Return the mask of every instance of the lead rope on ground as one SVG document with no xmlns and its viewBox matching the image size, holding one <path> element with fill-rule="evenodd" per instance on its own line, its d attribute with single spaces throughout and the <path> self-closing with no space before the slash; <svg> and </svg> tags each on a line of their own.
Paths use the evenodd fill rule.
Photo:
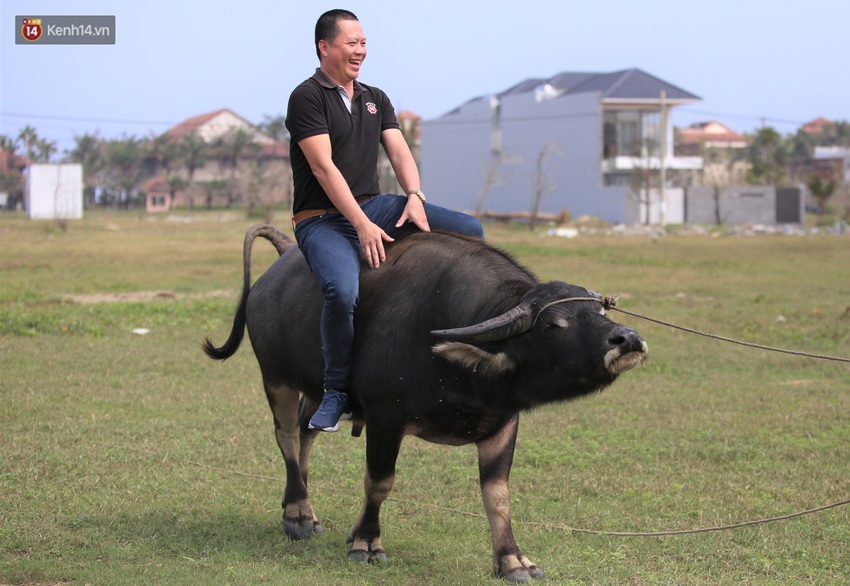
<svg viewBox="0 0 850 586">
<path fill-rule="evenodd" d="M 681 326 L 668 322 L 629 311 L 616 307 L 618 298 L 607 297 L 596 300 L 604 305 L 605 310 L 612 309 L 628 315 L 690 333 L 753 348 L 811 358 L 850 363 L 850 358 L 837 357 L 796 351 L 763 345 L 734 339 Z"/>
<path fill-rule="evenodd" d="M 654 532 L 619 532 L 576 528 L 561 524 L 544 522 L 515 520 L 515 524 L 542 527 L 548 529 L 557 529 L 567 532 L 592 535 L 622 537 L 655 537 L 684 535 L 723 531 L 787 520 L 816 513 L 850 504 L 850 498 L 845 500 L 814 508 L 785 515 L 721 526 L 683 530 L 678 530 Z M 161 463 L 170 460 L 216 472 L 273 482 L 279 482 L 278 478 L 243 472 L 231 469 L 211 466 L 200 462 L 171 456 L 157 451 L 143 448 L 125 447 L 127 451 L 158 457 Z M 451 508 L 433 503 L 404 501 L 405 504 L 432 508 L 470 517 L 486 519 L 486 515 Z M 335 487 L 326 486 L 322 489 L 332 492 L 343 492 Z M 95 442 L 95 444 L 105 448 L 114 448 L 114 445 Z M 403 502 L 390 496 L 387 502 Z"/>
<path fill-rule="evenodd" d="M 815 508 L 790 514 L 757 520 L 721 526 L 684 530 L 652 532 L 620 532 L 589 530 L 563 526 L 559 526 L 542 523 L 533 523 L 545 526 L 557 527 L 575 533 L 621 537 L 649 537 L 672 536 L 694 534 L 723 531 L 787 520 L 850 504 L 850 498 L 845 500 Z"/>
</svg>

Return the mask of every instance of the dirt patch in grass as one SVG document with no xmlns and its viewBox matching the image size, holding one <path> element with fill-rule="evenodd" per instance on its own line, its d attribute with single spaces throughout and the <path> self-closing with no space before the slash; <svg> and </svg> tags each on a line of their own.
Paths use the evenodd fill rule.
<svg viewBox="0 0 850 586">
<path fill-rule="evenodd" d="M 61 296 L 63 300 L 83 304 L 141 302 L 168 299 L 194 299 L 217 298 L 234 298 L 238 293 L 231 289 L 219 289 L 207 292 L 187 294 L 168 290 L 143 291 L 112 293 L 101 293 L 82 295 L 70 294 Z"/>
</svg>

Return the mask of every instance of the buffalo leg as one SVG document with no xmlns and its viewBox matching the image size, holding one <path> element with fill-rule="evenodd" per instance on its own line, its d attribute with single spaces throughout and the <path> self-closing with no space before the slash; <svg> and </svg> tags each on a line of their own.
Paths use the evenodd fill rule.
<svg viewBox="0 0 850 586">
<path fill-rule="evenodd" d="M 509 476 L 513 458 L 518 426 L 518 414 L 500 430 L 486 439 L 477 442 L 480 483 L 485 510 L 490 525 L 492 540 L 494 574 L 511 582 L 518 583 L 526 582 L 532 578 L 545 578 L 543 571 L 522 554 L 514 538 L 511 522 L 511 509 L 509 489 Z"/>
<path fill-rule="evenodd" d="M 286 471 L 286 482 L 282 502 L 284 531 L 291 539 L 306 539 L 317 533 L 322 533 L 321 523 L 311 508 L 307 487 L 307 465 L 311 445 L 314 436 L 306 433 L 299 424 L 299 391 L 283 385 L 273 386 L 266 384 L 267 397 L 273 414 L 276 440 L 284 459 Z"/>
<path fill-rule="evenodd" d="M 364 485 L 365 499 L 360 515 L 351 532 L 348 541 L 351 545 L 348 555 L 351 560 L 361 562 L 382 562 L 388 559 L 381 543 L 380 508 L 388 496 L 394 484 L 396 463 L 403 436 L 401 429 L 389 428 L 385 420 L 380 423 L 366 424 L 367 445 L 366 472 L 364 476 Z"/>
</svg>

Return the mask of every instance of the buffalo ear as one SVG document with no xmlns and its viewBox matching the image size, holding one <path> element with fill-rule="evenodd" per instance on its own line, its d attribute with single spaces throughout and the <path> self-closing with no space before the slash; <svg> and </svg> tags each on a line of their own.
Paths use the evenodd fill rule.
<svg viewBox="0 0 850 586">
<path fill-rule="evenodd" d="M 497 376 L 512 372 L 516 369 L 516 364 L 505 352 L 491 353 L 473 345 L 455 341 L 439 343 L 433 346 L 432 351 L 437 355 L 449 361 L 459 365 L 474 373 L 479 373 L 483 376 Z"/>
</svg>

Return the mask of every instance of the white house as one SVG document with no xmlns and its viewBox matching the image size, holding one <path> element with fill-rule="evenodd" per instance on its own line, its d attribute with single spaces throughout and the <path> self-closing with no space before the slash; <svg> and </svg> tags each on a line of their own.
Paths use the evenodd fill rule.
<svg viewBox="0 0 850 586">
<path fill-rule="evenodd" d="M 564 72 L 549 78 L 530 78 L 498 94 L 473 99 L 445 115 L 422 123 L 421 167 L 425 189 L 431 201 L 449 207 L 467 210 L 504 212 L 533 210 L 535 194 L 540 195 L 540 212 L 557 213 L 567 209 L 572 216 L 593 215 L 613 223 L 639 223 L 649 214 L 656 223 L 683 221 L 683 191 L 668 189 L 665 180 L 645 195 L 635 194 L 635 174 L 653 168 L 662 179 L 670 169 L 702 169 L 702 157 L 674 157 L 671 112 L 674 107 L 698 102 L 700 98 L 637 68 L 610 73 Z"/>
</svg>

